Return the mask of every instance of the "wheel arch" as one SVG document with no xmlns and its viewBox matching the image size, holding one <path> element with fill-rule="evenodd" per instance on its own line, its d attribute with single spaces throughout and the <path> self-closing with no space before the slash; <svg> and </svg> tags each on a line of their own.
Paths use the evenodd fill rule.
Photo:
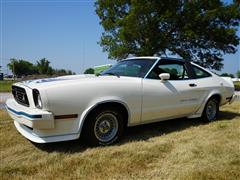
<svg viewBox="0 0 240 180">
<path fill-rule="evenodd" d="M 219 104 L 221 103 L 222 95 L 221 97 L 220 93 L 217 93 L 212 95 L 208 98 L 207 102 L 210 98 L 214 98 L 217 99 Z M 206 103 L 205 104 L 206 106 Z"/>
<path fill-rule="evenodd" d="M 210 93 L 209 94 L 206 98 L 205 98 L 203 102 L 195 114 L 197 114 L 197 117 L 200 117 L 202 114 L 206 105 L 210 98 L 214 97 L 218 99 L 219 101 L 219 106 L 221 103 L 222 97 L 220 92 L 218 91 L 214 91 Z"/>
<path fill-rule="evenodd" d="M 84 124 L 91 113 L 93 113 L 97 108 L 102 107 L 109 106 L 113 106 L 113 105 L 119 108 L 123 113 L 124 117 L 123 116 L 124 121 L 124 125 L 127 126 L 129 122 L 130 118 L 130 111 L 126 103 L 123 102 L 119 100 L 103 100 L 105 101 L 98 102 L 86 109 L 82 114 L 80 118 L 79 125 L 79 136 L 80 136 L 84 126 Z"/>
</svg>

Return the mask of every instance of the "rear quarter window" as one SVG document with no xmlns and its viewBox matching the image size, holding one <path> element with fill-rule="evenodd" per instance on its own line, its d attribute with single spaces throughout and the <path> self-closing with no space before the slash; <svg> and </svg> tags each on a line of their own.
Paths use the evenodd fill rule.
<svg viewBox="0 0 240 180">
<path fill-rule="evenodd" d="M 192 68 L 193 66 L 193 70 L 197 79 L 200 78 L 202 78 L 211 77 L 212 75 L 206 71 L 198 67 L 193 65 Z"/>
</svg>

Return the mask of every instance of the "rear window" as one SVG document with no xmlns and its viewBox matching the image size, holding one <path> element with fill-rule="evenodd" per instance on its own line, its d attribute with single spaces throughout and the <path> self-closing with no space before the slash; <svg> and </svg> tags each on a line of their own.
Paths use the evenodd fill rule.
<svg viewBox="0 0 240 180">
<path fill-rule="evenodd" d="M 195 74 L 196 78 L 204 78 L 212 76 L 211 75 L 211 74 L 204 70 L 198 67 L 193 65 L 193 70 Z"/>
</svg>

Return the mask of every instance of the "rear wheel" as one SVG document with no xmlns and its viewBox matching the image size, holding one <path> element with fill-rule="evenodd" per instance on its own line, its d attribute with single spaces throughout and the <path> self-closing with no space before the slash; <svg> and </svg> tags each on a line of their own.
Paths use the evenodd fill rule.
<svg viewBox="0 0 240 180">
<path fill-rule="evenodd" d="M 202 115 L 202 119 L 206 122 L 211 122 L 215 120 L 216 120 L 217 117 L 219 112 L 219 103 L 218 99 L 214 98 L 210 98 L 206 104 Z"/>
<path fill-rule="evenodd" d="M 117 108 L 111 107 L 104 107 L 96 109 L 92 114 L 88 115 L 90 116 L 86 119 L 86 124 L 85 124 L 83 134 L 88 144 L 93 145 L 107 145 L 112 144 L 118 141 L 121 136 L 123 132 L 123 118 L 121 113 Z"/>
</svg>

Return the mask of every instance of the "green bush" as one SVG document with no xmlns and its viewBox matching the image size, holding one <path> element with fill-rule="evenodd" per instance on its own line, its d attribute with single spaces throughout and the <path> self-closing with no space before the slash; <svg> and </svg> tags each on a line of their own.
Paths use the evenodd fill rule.
<svg viewBox="0 0 240 180">
<path fill-rule="evenodd" d="M 240 91 L 240 82 L 238 81 L 239 82 L 234 82 L 235 89 L 236 91 Z"/>
</svg>

